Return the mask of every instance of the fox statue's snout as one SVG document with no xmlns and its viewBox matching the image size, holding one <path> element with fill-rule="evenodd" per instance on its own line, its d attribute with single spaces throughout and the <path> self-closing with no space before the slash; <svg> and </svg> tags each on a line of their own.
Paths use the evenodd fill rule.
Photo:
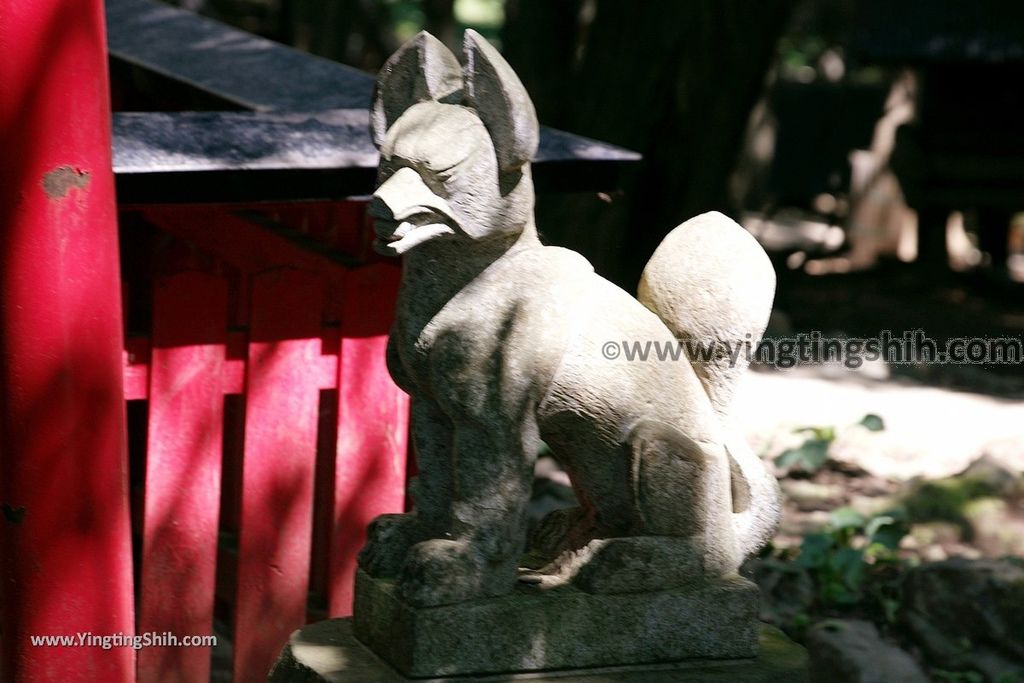
<svg viewBox="0 0 1024 683">
<path fill-rule="evenodd" d="M 445 200 L 431 192 L 417 172 L 407 167 L 398 170 L 378 188 L 371 201 L 369 211 L 374 220 L 374 229 L 376 237 L 375 247 L 381 254 L 398 256 L 422 243 L 441 236 L 454 234 L 458 225 L 454 212 Z"/>
</svg>

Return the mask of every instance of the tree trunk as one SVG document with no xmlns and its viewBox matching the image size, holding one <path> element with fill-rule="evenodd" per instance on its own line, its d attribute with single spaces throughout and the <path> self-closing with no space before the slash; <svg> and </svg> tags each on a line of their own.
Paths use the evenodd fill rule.
<svg viewBox="0 0 1024 683">
<path fill-rule="evenodd" d="M 422 5 L 424 16 L 424 29 L 440 40 L 457 54 L 461 53 L 461 46 L 462 36 L 457 34 L 454 10 L 454 0 L 423 0 Z"/>
<path fill-rule="evenodd" d="M 540 228 L 550 241 L 575 247 L 593 260 L 598 271 L 632 290 L 650 254 L 668 231 L 691 216 L 712 209 L 730 212 L 729 179 L 739 154 L 748 117 L 759 95 L 778 40 L 795 0 L 693 0 L 686 2 L 622 2 L 618 0 L 521 0 L 511 3 L 504 34 L 506 54 L 533 96 L 543 123 L 643 152 L 644 162 L 623 180 L 623 196 L 613 198 L 611 204 L 588 197 L 542 197 L 538 206 Z M 565 30 L 566 22 L 574 22 L 574 30 Z"/>
</svg>

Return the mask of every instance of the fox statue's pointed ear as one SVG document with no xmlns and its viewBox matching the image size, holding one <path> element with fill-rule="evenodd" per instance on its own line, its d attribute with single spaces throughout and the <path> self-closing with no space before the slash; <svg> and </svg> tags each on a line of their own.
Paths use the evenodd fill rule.
<svg viewBox="0 0 1024 683">
<path fill-rule="evenodd" d="M 437 39 L 425 31 L 421 31 L 397 50 L 381 68 L 376 83 L 370 115 L 371 134 L 375 146 L 380 147 L 387 131 L 406 109 L 417 103 L 430 100 L 459 100 L 462 88 L 462 68 L 455 56 Z"/>
<path fill-rule="evenodd" d="M 474 30 L 466 30 L 464 39 L 465 67 L 465 83 L 464 102 L 477 112 L 489 132 L 495 147 L 500 168 L 504 171 L 516 170 L 531 159 L 536 151 L 539 137 L 539 127 L 533 103 L 517 75 L 495 48 Z"/>
</svg>

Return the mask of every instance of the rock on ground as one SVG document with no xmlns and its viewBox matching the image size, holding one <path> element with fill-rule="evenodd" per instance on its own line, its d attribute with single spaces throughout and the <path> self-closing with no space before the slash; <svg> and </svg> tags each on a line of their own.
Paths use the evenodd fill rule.
<svg viewBox="0 0 1024 683">
<path fill-rule="evenodd" d="M 927 683 L 928 679 L 912 656 L 898 647 L 882 639 L 873 623 L 851 619 L 832 619 L 817 623 L 809 629 L 806 644 L 810 659 L 810 679 L 812 683 Z"/>
<path fill-rule="evenodd" d="M 937 666 L 950 670 L 970 670 L 982 673 L 988 681 L 1024 680 L 1024 561 L 1019 559 L 973 560 L 955 559 L 921 565 L 908 574 L 905 586 L 905 617 L 912 637 Z"/>
</svg>

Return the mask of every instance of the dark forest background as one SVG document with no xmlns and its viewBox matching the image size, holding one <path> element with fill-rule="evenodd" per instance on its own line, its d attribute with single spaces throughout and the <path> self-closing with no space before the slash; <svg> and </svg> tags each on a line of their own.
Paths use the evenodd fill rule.
<svg viewBox="0 0 1024 683">
<path fill-rule="evenodd" d="M 627 2 L 611 0 L 179 0 L 180 5 L 281 42 L 369 71 L 375 71 L 399 44 L 423 27 L 458 51 L 463 28 L 474 27 L 498 45 L 518 73 L 534 99 L 541 123 L 642 152 L 645 161 L 625 178 L 619 194 L 541 196 L 538 201 L 538 223 L 547 241 L 568 245 L 584 253 L 601 273 L 632 290 L 645 262 L 663 235 L 688 217 L 714 208 L 738 217 L 738 199 L 732 182 L 752 111 L 770 79 L 816 66 L 850 23 L 851 1 L 825 3 L 790 0 L 690 0 L 686 2 Z"/>
</svg>

